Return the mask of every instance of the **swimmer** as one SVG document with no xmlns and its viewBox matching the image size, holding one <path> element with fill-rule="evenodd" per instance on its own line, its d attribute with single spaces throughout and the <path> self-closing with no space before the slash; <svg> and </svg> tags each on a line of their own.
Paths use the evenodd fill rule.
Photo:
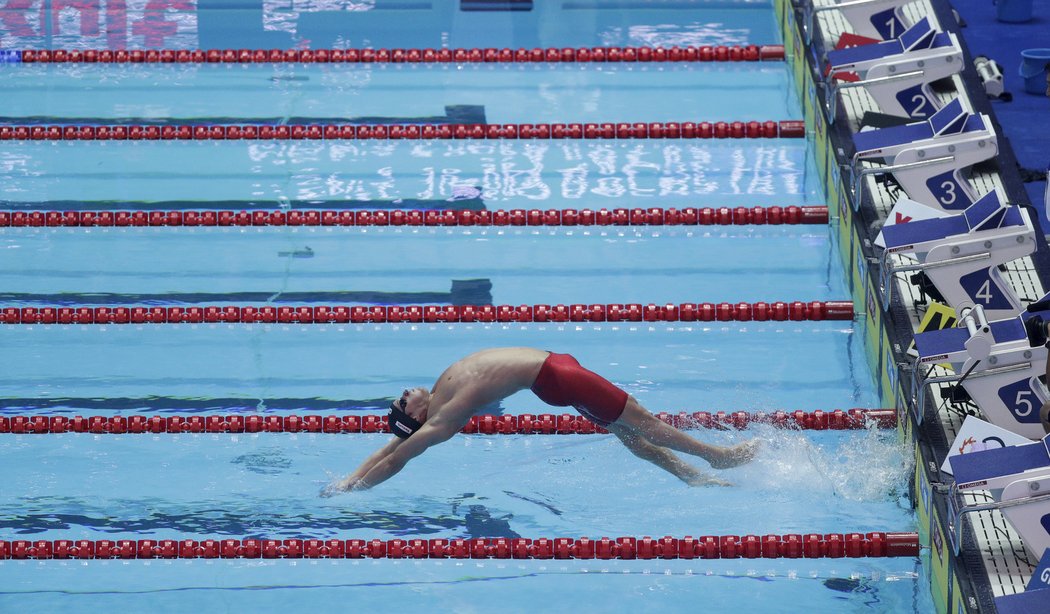
<svg viewBox="0 0 1050 614">
<path fill-rule="evenodd" d="M 454 363 L 442 373 L 430 391 L 420 388 L 406 390 L 391 406 L 388 422 L 395 437 L 365 460 L 352 474 L 327 486 L 320 494 L 327 497 L 340 492 L 372 488 L 400 472 L 410 460 L 433 446 L 449 439 L 463 428 L 478 409 L 528 388 L 547 404 L 562 407 L 571 405 L 585 417 L 610 431 L 635 455 L 669 472 L 691 486 L 730 485 L 724 481 L 707 475 L 681 460 L 672 450 L 704 458 L 713 468 L 729 468 L 749 462 L 757 452 L 757 441 L 753 440 L 728 448 L 700 442 L 657 418 L 643 407 L 631 396 L 602 377 L 582 367 L 572 356 L 528 348 L 493 348 L 474 353 Z"/>
</svg>

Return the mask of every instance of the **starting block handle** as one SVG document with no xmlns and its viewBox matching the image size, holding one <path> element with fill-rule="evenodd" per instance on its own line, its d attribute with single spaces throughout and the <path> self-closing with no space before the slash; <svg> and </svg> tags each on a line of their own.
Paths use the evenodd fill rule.
<svg viewBox="0 0 1050 614">
<path fill-rule="evenodd" d="M 824 12 L 832 10 L 840 10 L 844 8 L 852 8 L 872 4 L 876 4 L 880 3 L 880 0 L 847 0 L 849 1 L 833 4 L 834 5 L 816 6 L 813 7 L 814 12 Z"/>
</svg>

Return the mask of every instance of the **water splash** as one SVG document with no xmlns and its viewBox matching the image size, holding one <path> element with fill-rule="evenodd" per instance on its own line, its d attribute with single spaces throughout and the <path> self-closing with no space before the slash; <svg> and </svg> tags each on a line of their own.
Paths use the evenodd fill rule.
<svg viewBox="0 0 1050 614">
<path fill-rule="evenodd" d="M 833 442 L 823 443 L 812 433 L 778 430 L 760 425 L 754 428 L 755 434 L 764 444 L 755 462 L 746 468 L 746 482 L 774 488 L 805 489 L 813 493 L 855 501 L 885 501 L 888 497 L 894 498 L 907 491 L 907 485 L 911 470 L 911 457 L 895 433 L 872 429 L 845 432 L 846 437 L 836 437 Z"/>
</svg>

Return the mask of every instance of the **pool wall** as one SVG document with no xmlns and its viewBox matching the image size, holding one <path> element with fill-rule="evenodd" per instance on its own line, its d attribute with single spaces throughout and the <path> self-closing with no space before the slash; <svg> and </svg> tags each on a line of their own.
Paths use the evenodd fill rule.
<svg viewBox="0 0 1050 614">
<path fill-rule="evenodd" d="M 819 102 L 817 84 L 820 50 L 804 44 L 801 13 L 787 0 L 773 0 L 783 37 L 786 57 L 792 68 L 794 81 L 804 109 L 806 126 L 817 168 L 824 185 L 833 237 L 837 242 L 865 344 L 865 352 L 884 406 L 898 408 L 898 434 L 914 448 L 915 466 L 912 493 L 921 544 L 930 550 L 928 574 L 932 596 L 938 613 L 996 611 L 989 580 L 969 524 L 964 527 L 963 546 L 957 556 L 949 544 L 947 498 L 937 481 L 937 459 L 945 456 L 949 442 L 939 424 L 929 419 L 919 427 L 910 408 L 911 387 L 904 370 L 908 363 L 905 352 L 913 337 L 911 321 L 898 295 L 887 310 L 882 309 L 871 264 L 877 262 L 872 246 L 871 211 L 855 210 L 849 190 L 844 189 L 840 169 L 846 162 L 853 143 L 847 126 L 830 127 L 824 105 Z M 972 65 L 972 58 L 946 1 L 928 0 L 940 23 L 959 36 L 966 60 L 962 78 L 975 111 L 995 117 Z M 1032 207 L 1016 171 L 1016 160 L 1007 140 L 1000 139 L 999 162 L 1010 203 Z M 1045 287 L 1050 276 L 1045 239 L 1038 235 L 1039 251 L 1034 255 Z"/>
</svg>

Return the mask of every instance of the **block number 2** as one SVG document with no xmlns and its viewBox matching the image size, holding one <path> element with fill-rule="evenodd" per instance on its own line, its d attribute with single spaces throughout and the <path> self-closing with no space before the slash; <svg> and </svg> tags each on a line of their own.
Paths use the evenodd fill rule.
<svg viewBox="0 0 1050 614">
<path fill-rule="evenodd" d="M 927 117 L 927 112 L 924 110 L 929 101 L 923 94 L 917 94 L 912 96 L 911 100 L 915 105 L 915 106 L 910 115 L 918 118 Z"/>
</svg>

